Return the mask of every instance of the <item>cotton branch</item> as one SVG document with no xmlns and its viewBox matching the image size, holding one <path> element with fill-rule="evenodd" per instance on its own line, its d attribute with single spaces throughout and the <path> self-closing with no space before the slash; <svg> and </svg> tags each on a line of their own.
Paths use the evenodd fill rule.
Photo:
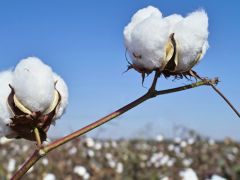
<svg viewBox="0 0 240 180">
<path fill-rule="evenodd" d="M 238 111 L 233 105 L 227 98 L 214 84 L 210 84 L 211 86 L 214 90 L 216 92 L 221 96 L 230 107 L 236 114 L 240 119 L 240 113 Z"/>
<path fill-rule="evenodd" d="M 72 133 L 53 142 L 47 145 L 38 146 L 38 148 L 37 148 L 29 159 L 25 161 L 21 167 L 14 175 L 11 179 L 14 180 L 20 179 L 40 158 L 46 155 L 51 151 L 68 142 L 98 127 L 123 114 L 131 109 L 148 100 L 157 96 L 166 94 L 173 93 L 190 89 L 205 85 L 209 85 L 214 84 L 215 86 L 218 82 L 218 78 L 210 79 L 205 79 L 198 82 L 183 86 L 171 89 L 164 90 L 158 91 L 155 89 L 159 75 L 157 71 L 156 73 L 152 84 L 148 92 L 139 98 L 121 108 L 98 120 Z"/>
<path fill-rule="evenodd" d="M 214 85 L 217 85 L 213 82 L 209 82 L 209 84 L 217 94 L 219 94 L 223 99 L 235 113 L 240 119 L 240 113 L 238 111 L 233 105 L 227 97 Z M 197 78 L 203 81 L 205 80 L 205 79 L 197 75 Z"/>
</svg>

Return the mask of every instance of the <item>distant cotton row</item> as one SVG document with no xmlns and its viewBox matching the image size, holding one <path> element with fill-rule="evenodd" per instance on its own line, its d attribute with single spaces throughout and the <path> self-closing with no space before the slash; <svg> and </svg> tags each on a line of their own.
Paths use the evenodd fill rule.
<svg viewBox="0 0 240 180">
<path fill-rule="evenodd" d="M 1 86 L 0 95 L 0 136 L 15 137 L 20 137 L 28 139 L 31 139 L 31 135 L 30 132 L 24 132 L 22 129 L 26 128 L 30 131 L 31 129 L 30 125 L 27 125 L 21 129 L 21 121 L 26 121 L 30 118 L 29 114 L 33 118 L 37 118 L 36 126 L 46 133 L 51 123 L 52 123 L 57 119 L 61 117 L 65 110 L 68 103 L 68 89 L 66 84 L 62 78 L 52 71 L 52 70 L 49 66 L 45 64 L 39 59 L 35 57 L 31 57 L 21 60 L 17 65 L 13 71 L 11 70 L 0 72 L 0 82 Z M 44 124 L 47 118 L 47 124 Z M 40 126 L 41 123 L 45 125 Z"/>
<path fill-rule="evenodd" d="M 154 70 L 159 70 L 167 75 L 174 75 L 184 73 L 190 71 L 194 65 L 196 65 L 201 58 L 203 58 L 208 47 L 208 16 L 204 10 L 199 10 L 192 13 L 185 17 L 175 14 L 165 17 L 163 17 L 161 12 L 156 7 L 149 6 L 136 12 L 133 16 L 130 23 L 124 28 L 124 38 L 127 51 L 132 61 L 132 67 L 140 73 L 150 73 Z"/>
</svg>

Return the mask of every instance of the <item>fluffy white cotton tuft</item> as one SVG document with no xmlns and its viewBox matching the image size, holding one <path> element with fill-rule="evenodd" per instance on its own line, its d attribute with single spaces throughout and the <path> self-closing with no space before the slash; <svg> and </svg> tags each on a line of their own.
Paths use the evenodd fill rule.
<svg viewBox="0 0 240 180">
<path fill-rule="evenodd" d="M 177 72 L 184 72 L 191 69 L 198 61 L 194 62 L 197 58 L 200 52 L 201 53 L 202 53 L 199 60 L 203 57 L 205 53 L 209 46 L 208 43 L 208 17 L 205 11 L 204 10 L 200 10 L 190 14 L 174 26 L 175 40 L 177 41 L 177 45 L 179 56 L 179 62 L 176 69 Z"/>
<path fill-rule="evenodd" d="M 183 20 L 183 17 L 181 15 L 177 14 L 173 14 L 168 16 L 163 18 L 164 21 L 166 21 L 166 24 L 167 22 L 170 27 L 169 30 L 169 34 L 172 34 L 174 30 L 174 26 L 182 20 Z"/>
<path fill-rule="evenodd" d="M 147 6 L 149 7 L 143 8 L 141 9 L 136 12 L 133 16 L 131 20 L 131 21 L 136 23 L 140 22 L 149 17 L 157 17 L 161 18 L 162 17 L 162 13 L 159 11 L 160 10 L 152 6 Z"/>
<path fill-rule="evenodd" d="M 160 67 L 162 63 L 163 59 L 165 55 L 165 44 L 167 43 L 168 39 L 168 34 L 169 28 L 168 24 L 163 21 L 162 21 L 157 18 L 149 18 L 144 21 L 138 25 L 136 27 L 133 31 L 132 34 L 132 45 L 130 50 L 132 59 L 133 59 L 133 63 L 141 67 L 143 67 L 149 70 L 152 70 Z M 141 56 L 141 58 L 137 58 L 132 55 L 133 53 L 137 56 Z"/>
<path fill-rule="evenodd" d="M 193 169 L 189 168 L 187 169 L 186 169 L 182 171 L 181 171 L 179 175 L 180 175 L 180 178 L 181 176 L 183 180 L 198 180 L 197 174 L 196 173 Z"/>
<path fill-rule="evenodd" d="M 55 73 L 53 73 L 54 80 L 56 83 L 56 89 L 57 89 L 61 96 L 61 101 L 57 108 L 56 115 L 55 114 L 54 119 L 59 119 L 65 111 L 66 108 L 68 104 L 68 88 L 66 84 L 62 78 L 58 75 Z"/>
<path fill-rule="evenodd" d="M 46 110 L 50 105 L 52 101 L 54 93 L 54 80 L 52 71 L 50 67 L 46 65 L 39 59 L 35 57 L 29 57 L 29 58 L 21 60 L 19 64 L 16 67 L 13 74 L 13 81 L 12 85 L 15 89 L 15 93 L 20 102 L 31 111 L 40 111 L 42 112 Z"/>
<path fill-rule="evenodd" d="M 126 26 L 124 30 L 124 34 L 125 44 L 134 65 L 140 68 L 146 69 L 150 71 L 157 68 L 160 68 L 163 62 L 163 58 L 165 55 L 164 47 L 168 40 L 169 26 L 167 22 L 162 20 L 162 16 L 161 12 L 157 9 L 151 6 L 138 11 L 132 18 L 131 22 Z"/>
<path fill-rule="evenodd" d="M 0 83 L 1 87 L 0 94 L 0 137 L 5 136 L 9 136 L 14 133 L 13 132 L 8 126 L 5 125 L 11 122 L 10 118 L 12 114 L 8 108 L 7 101 L 7 99 L 11 91 L 10 87 L 9 86 L 12 82 L 12 73 L 9 69 L 9 71 L 6 71 L 0 72 Z"/>
<path fill-rule="evenodd" d="M 144 20 L 150 17 L 155 17 L 162 18 L 162 13 L 156 8 L 152 6 L 149 6 L 145 8 L 139 10 L 132 16 L 131 21 L 124 29 L 124 36 L 126 45 L 131 42 L 131 37 L 132 31 L 135 27 L 138 24 Z"/>
<path fill-rule="evenodd" d="M 211 177 L 212 178 L 208 180 L 227 180 L 227 179 L 215 174 Z"/>
<path fill-rule="evenodd" d="M 124 35 L 125 45 L 134 65 L 140 69 L 145 69 L 150 71 L 158 68 L 163 71 L 167 60 L 165 59 L 166 53 L 166 46 L 168 42 L 170 35 L 174 32 L 174 38 L 176 42 L 178 61 L 177 66 L 174 72 L 181 73 L 189 71 L 205 54 L 209 46 L 208 43 L 208 16 L 204 10 L 199 10 L 192 13 L 185 17 L 177 14 L 173 14 L 167 17 L 163 17 L 160 11 L 156 8 L 150 6 L 140 10 L 135 14 L 133 16 L 130 23 L 124 28 Z"/>
</svg>

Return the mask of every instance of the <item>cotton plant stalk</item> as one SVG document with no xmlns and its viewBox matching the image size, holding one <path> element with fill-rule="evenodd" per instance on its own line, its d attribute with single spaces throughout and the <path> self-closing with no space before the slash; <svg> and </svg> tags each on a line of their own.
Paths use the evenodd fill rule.
<svg viewBox="0 0 240 180">
<path fill-rule="evenodd" d="M 13 71 L 7 71 L 0 73 L 0 80 L 2 86 L 0 107 L 1 105 L 0 123 L 1 127 L 0 131 L 0 135 L 10 138 L 22 138 L 33 141 L 36 141 L 36 132 L 38 135 L 41 142 L 47 139 L 47 132 L 51 124 L 52 124 L 63 115 L 68 103 L 68 90 L 67 86 L 62 78 L 54 72 L 52 70 L 49 66 L 45 64 L 39 59 L 35 57 L 30 57 L 20 61 Z"/>
</svg>

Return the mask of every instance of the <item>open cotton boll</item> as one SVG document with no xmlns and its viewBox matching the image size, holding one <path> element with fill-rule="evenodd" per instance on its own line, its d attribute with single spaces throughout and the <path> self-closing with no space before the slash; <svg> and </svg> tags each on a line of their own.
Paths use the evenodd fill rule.
<svg viewBox="0 0 240 180">
<path fill-rule="evenodd" d="M 131 19 L 132 22 L 138 23 L 149 17 L 154 17 L 152 16 L 160 18 L 162 17 L 162 14 L 159 10 L 159 9 L 152 6 L 148 6 L 148 7 L 143 8 L 139 10 L 135 13 Z"/>
<path fill-rule="evenodd" d="M 131 41 L 127 46 L 128 51 L 132 60 L 133 64 L 134 65 L 141 69 L 142 68 L 151 71 L 155 69 L 160 68 L 162 67 L 164 62 L 163 62 L 165 54 L 165 46 L 168 40 L 169 36 L 169 24 L 157 17 L 149 17 L 142 22 L 135 26 L 136 27 L 132 30 L 131 37 Z"/>
<path fill-rule="evenodd" d="M 152 6 L 149 6 L 145 8 L 139 10 L 132 16 L 131 21 L 124 29 L 124 35 L 126 47 L 130 42 L 131 44 L 131 35 L 132 31 L 136 25 L 146 19 L 146 18 L 154 16 L 155 17 L 162 18 L 162 13 L 156 8 Z"/>
<path fill-rule="evenodd" d="M 0 95 L 4 96 L 3 100 L 0 104 L 0 111 L 8 112 L 7 110 L 11 111 L 11 114 L 6 114 L 2 113 L 0 117 L 0 124 L 4 124 L 1 122 L 8 123 L 8 127 L 14 132 L 14 136 L 13 135 L 9 136 L 7 133 L 7 137 L 13 137 L 23 138 L 32 141 L 37 141 L 34 132 L 34 128 L 37 128 L 39 131 L 39 135 L 42 142 L 47 139 L 47 133 L 51 125 L 63 114 L 68 102 L 68 90 L 66 85 L 62 78 L 52 71 L 50 67 L 46 65 L 39 59 L 35 57 L 29 57 L 29 58 L 22 60 L 16 67 L 11 77 L 5 84 L 0 81 L 1 85 L 5 85 L 4 88 L 8 87 L 7 91 L 4 90 L 5 94 L 1 91 Z M 4 128 L 0 128 L 1 134 Z M 9 88 L 8 84 L 12 85 Z"/>
<path fill-rule="evenodd" d="M 203 57 L 205 53 L 208 48 L 208 17 L 205 11 L 204 10 L 200 10 L 190 14 L 185 18 L 175 25 L 174 30 L 174 37 L 177 43 L 178 54 L 179 60 L 178 59 L 178 64 L 175 71 L 178 72 L 184 72 L 188 71 Z"/>
<path fill-rule="evenodd" d="M 34 112 L 40 111 L 43 112 L 49 107 L 52 101 L 54 94 L 54 79 L 53 77 L 51 68 L 43 63 L 41 60 L 36 57 L 28 57 L 28 58 L 21 60 L 17 66 L 16 67 L 13 74 L 13 81 L 12 85 L 15 91 L 16 96 L 21 103 L 30 110 Z"/>
<path fill-rule="evenodd" d="M 196 173 L 193 169 L 189 168 L 186 169 L 182 171 L 181 170 L 179 174 L 180 176 L 183 180 L 198 180 L 197 174 Z"/>
<path fill-rule="evenodd" d="M 10 94 L 11 90 L 9 86 L 12 82 L 12 71 L 8 70 L 10 71 L 6 71 L 0 72 L 0 82 L 1 86 L 0 93 L 0 137 L 5 136 L 9 136 L 14 133 L 13 132 L 8 126 L 5 125 L 11 122 L 10 118 L 12 114 L 8 108 L 7 101 L 8 95 Z"/>
<path fill-rule="evenodd" d="M 169 28 L 169 34 L 172 34 L 174 30 L 174 26 L 184 18 L 180 15 L 178 14 L 173 14 L 168 16 L 167 16 L 163 18 L 163 21 L 167 21 L 165 22 L 168 23 L 170 27 Z"/>
<path fill-rule="evenodd" d="M 56 87 L 55 87 L 60 94 L 61 98 L 60 104 L 58 105 L 55 116 L 54 115 L 54 119 L 59 119 L 65 111 L 66 108 L 68 104 L 68 88 L 66 84 L 62 78 L 58 75 L 55 73 L 53 73 L 53 77 L 55 82 L 56 82 Z"/>
</svg>

